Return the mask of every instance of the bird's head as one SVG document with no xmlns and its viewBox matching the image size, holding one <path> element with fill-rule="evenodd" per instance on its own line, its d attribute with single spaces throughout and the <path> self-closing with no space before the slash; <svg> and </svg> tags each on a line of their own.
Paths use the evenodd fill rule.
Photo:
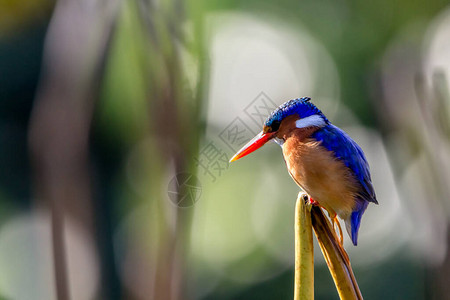
<svg viewBox="0 0 450 300">
<path fill-rule="evenodd" d="M 263 130 L 243 147 L 231 158 L 230 163 L 247 155 L 261 147 L 269 141 L 274 139 L 280 146 L 294 131 L 299 132 L 311 129 L 319 128 L 327 125 L 329 122 L 325 116 L 315 105 L 310 102 L 311 98 L 307 97 L 295 99 L 286 102 L 273 111 L 264 123 Z"/>
</svg>

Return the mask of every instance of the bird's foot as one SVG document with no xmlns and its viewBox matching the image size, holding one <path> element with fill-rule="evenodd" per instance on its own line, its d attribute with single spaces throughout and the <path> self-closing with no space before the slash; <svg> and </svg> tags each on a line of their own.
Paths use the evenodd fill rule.
<svg viewBox="0 0 450 300">
<path fill-rule="evenodd" d="M 303 194 L 303 200 L 305 204 L 310 205 L 316 206 L 320 206 L 318 202 L 313 199 L 308 195 L 307 194 Z"/>
<path fill-rule="evenodd" d="M 309 200 L 309 204 L 315 206 L 319 206 L 319 202 L 318 202 L 310 197 Z"/>
<path fill-rule="evenodd" d="M 341 249 L 341 253 L 343 258 L 347 263 L 349 265 L 350 265 L 350 261 L 348 255 L 343 246 L 343 233 L 339 222 L 336 215 L 332 218 L 333 228 L 336 232 L 335 225 L 338 227 L 339 235 L 339 245 Z"/>
<path fill-rule="evenodd" d="M 341 247 L 343 247 L 343 233 L 338 219 L 336 214 L 335 216 L 331 218 L 332 220 L 333 228 L 336 232 L 336 227 L 337 227 L 339 234 L 339 242 Z"/>
</svg>

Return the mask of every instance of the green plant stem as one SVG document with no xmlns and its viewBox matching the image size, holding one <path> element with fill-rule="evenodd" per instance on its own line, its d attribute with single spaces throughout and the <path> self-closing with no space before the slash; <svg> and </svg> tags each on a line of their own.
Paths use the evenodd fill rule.
<svg viewBox="0 0 450 300">
<path fill-rule="evenodd" d="M 314 299 L 314 267 L 313 244 L 312 230 L 311 213 L 311 205 L 306 204 L 306 200 L 308 200 L 308 196 L 303 193 L 299 193 L 296 203 L 295 216 L 295 277 L 294 300 L 307 299 Z"/>
</svg>

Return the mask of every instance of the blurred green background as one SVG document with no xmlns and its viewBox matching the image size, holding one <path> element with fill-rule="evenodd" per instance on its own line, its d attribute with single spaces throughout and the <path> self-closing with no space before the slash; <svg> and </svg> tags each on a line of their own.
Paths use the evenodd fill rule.
<svg viewBox="0 0 450 300">
<path fill-rule="evenodd" d="M 346 234 L 345 243 L 364 299 L 450 299 L 450 199 L 450 3 L 446 1 L 346 1 L 314 0 L 244 1 L 116 0 L 2 1 L 0 10 L 0 299 L 292 299 L 294 274 L 294 206 L 298 189 L 287 173 L 279 147 L 272 144 L 229 166 L 227 159 L 256 133 L 271 110 L 287 100 L 309 95 L 333 123 L 345 129 L 366 151 L 380 206 L 370 205 L 363 219 L 358 247 L 352 246 Z M 315 299 L 338 299 L 338 295 L 317 244 L 315 248 Z"/>
</svg>

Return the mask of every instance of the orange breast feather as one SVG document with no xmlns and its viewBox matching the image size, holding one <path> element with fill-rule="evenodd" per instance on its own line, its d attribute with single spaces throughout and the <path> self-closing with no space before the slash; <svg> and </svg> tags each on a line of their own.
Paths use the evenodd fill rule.
<svg viewBox="0 0 450 300">
<path fill-rule="evenodd" d="M 357 180 L 343 162 L 335 158 L 332 152 L 321 146 L 319 142 L 309 138 L 296 138 L 292 136 L 283 144 L 283 154 L 289 172 L 291 176 L 301 188 L 330 213 L 333 218 L 336 213 L 344 220 L 349 218 L 355 205 L 355 197 L 358 191 L 358 187 Z"/>
</svg>

